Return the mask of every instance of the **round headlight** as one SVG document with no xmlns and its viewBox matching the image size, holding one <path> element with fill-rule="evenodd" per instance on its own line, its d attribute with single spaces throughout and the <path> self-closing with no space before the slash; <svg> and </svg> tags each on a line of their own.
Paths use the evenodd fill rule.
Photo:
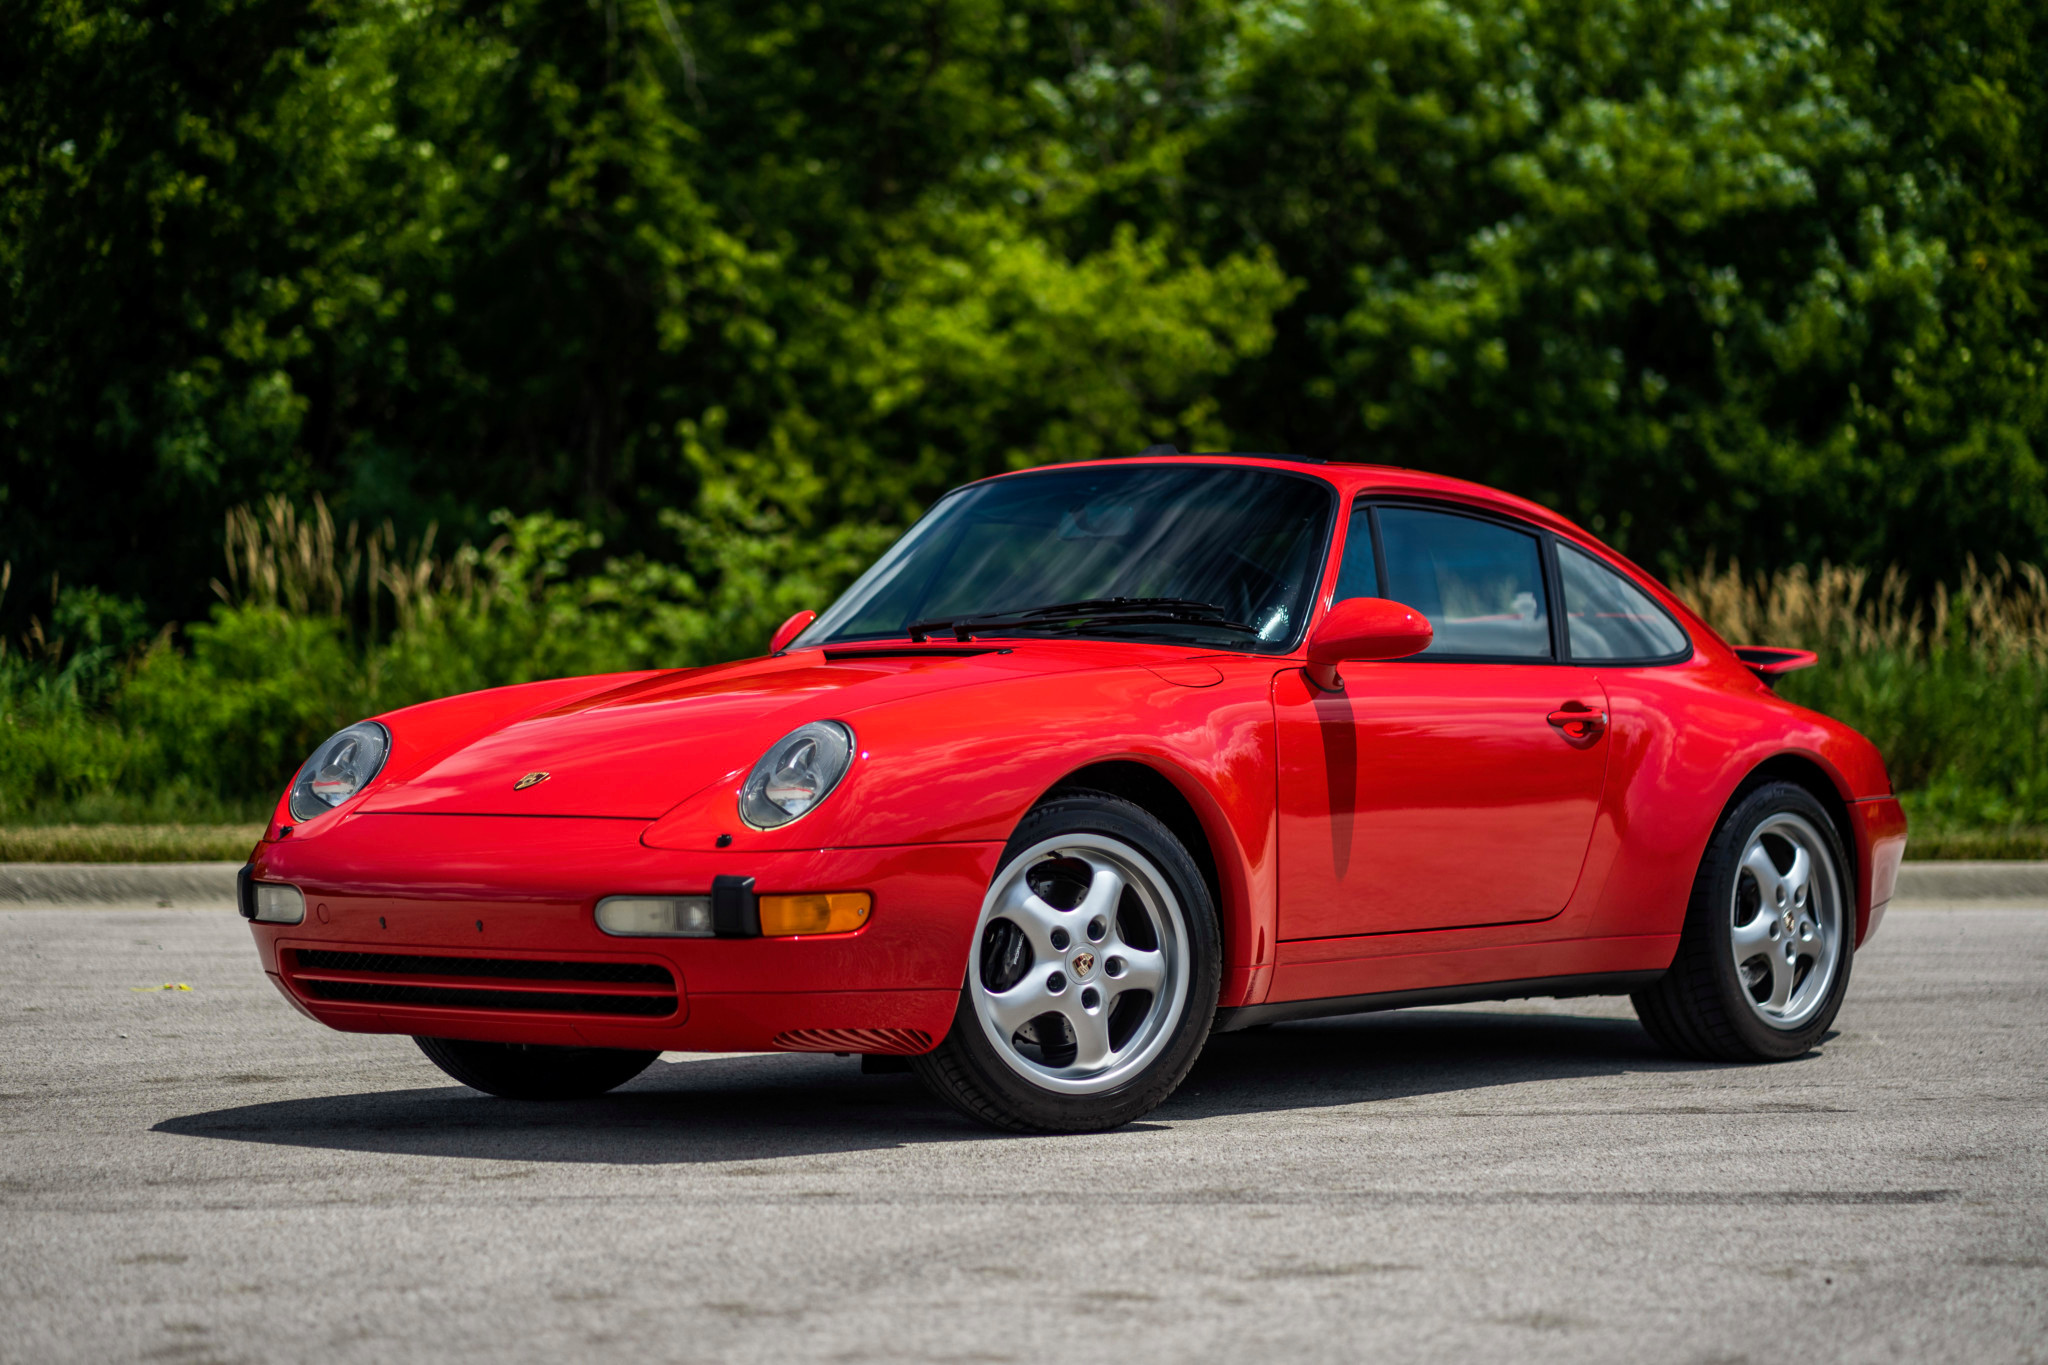
<svg viewBox="0 0 2048 1365">
<path fill-rule="evenodd" d="M 341 730 L 324 742 L 304 764 L 292 785 L 288 806 L 294 819 L 305 822 L 339 805 L 358 793 L 377 775 L 389 754 L 390 738 L 384 726 L 368 720 Z"/>
<path fill-rule="evenodd" d="M 750 826 L 768 830 L 788 824 L 818 806 L 846 774 L 855 753 L 855 739 L 851 729 L 839 721 L 820 721 L 803 725 L 773 745 L 751 771 L 739 795 L 739 814 Z"/>
</svg>

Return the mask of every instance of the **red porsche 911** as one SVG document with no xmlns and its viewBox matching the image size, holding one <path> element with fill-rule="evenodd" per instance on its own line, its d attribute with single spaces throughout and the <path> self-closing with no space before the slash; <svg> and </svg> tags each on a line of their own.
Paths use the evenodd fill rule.
<svg viewBox="0 0 2048 1365">
<path fill-rule="evenodd" d="M 596 1095 L 629 1080 L 663 1051 L 792 1050 L 902 1057 L 941 1096 L 975 1119 L 1013 1130 L 1101 1130 L 1145 1114 L 1175 1090 L 1211 1034 L 1283 1020 L 1455 1001 L 1625 993 L 1660 1044 L 1688 1057 L 1758 1062 L 1807 1052 L 1838 1014 L 1853 960 L 1889 902 L 1907 833 L 1878 751 L 1854 730 L 1775 697 L 1773 680 L 1813 655 L 1729 645 L 1657 582 L 1559 515 L 1508 494 L 1414 471 L 1281 457 L 1152 455 L 1037 469 L 974 482 L 945 496 L 823 615 L 792 618 L 761 657 L 713 667 L 531 683 L 431 702 L 350 726 L 323 744 L 295 776 L 241 880 L 263 966 L 297 1009 L 338 1030 L 404 1033 L 464 1085 L 523 1100 Z"/>
</svg>

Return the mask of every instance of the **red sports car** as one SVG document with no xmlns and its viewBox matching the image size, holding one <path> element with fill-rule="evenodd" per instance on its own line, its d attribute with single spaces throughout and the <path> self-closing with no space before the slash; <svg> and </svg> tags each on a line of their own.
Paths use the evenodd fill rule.
<svg viewBox="0 0 2048 1365">
<path fill-rule="evenodd" d="M 1656 1040 L 1687 1056 L 1754 1061 L 1800 1055 L 1825 1033 L 1892 891 L 1906 828 L 1877 749 L 1852 729 L 1775 697 L 1773 678 L 1813 656 L 1730 645 L 1649 576 L 1552 511 L 1484 487 L 1406 470 L 1283 457 L 1150 455 L 992 477 L 947 494 L 823 615 L 792 618 L 761 657 L 722 666 L 530 683 L 418 705 L 349 727 L 323 744 L 295 777 L 243 877 L 242 902 L 266 970 L 295 1007 L 338 1030 L 407 1033 L 457 1081 L 500 1096 L 591 1096 L 627 1081 L 665 1050 L 794 1050 L 898 1057 L 965 1114 L 1008 1129 L 1089 1130 L 1129 1122 L 1170 1095 L 1212 1034 L 1275 1021 L 1452 1001 L 1626 993 Z"/>
</svg>

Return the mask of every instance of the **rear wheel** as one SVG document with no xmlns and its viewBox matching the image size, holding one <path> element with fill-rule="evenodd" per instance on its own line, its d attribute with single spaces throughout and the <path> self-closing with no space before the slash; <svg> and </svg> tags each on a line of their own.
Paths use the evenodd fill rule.
<svg viewBox="0 0 2048 1365">
<path fill-rule="evenodd" d="M 1220 979 L 1220 937 L 1209 893 L 1190 855 L 1163 823 L 1129 801 L 1099 793 L 1077 792 L 1050 798 L 1020 822 L 984 902 L 953 1027 L 938 1049 L 914 1061 L 920 1076 L 938 1095 L 977 1120 L 1008 1130 L 1087 1131 L 1116 1127 L 1150 1111 L 1175 1090 L 1198 1055 L 1213 1020 Z"/>
<path fill-rule="evenodd" d="M 1832 1024 L 1846 992 L 1853 952 L 1854 881 L 1828 813 L 1806 789 L 1786 782 L 1762 784 L 1738 802 L 1717 828 L 1700 867 L 1676 959 L 1666 977 L 1631 996 L 1640 1019 L 1659 1044 L 1680 1055 L 1709 1060 L 1747 1061 L 1781 1059 L 1807 1053 Z"/>
<path fill-rule="evenodd" d="M 531 1100 L 552 1100 L 586 1098 L 605 1093 L 639 1075 L 659 1056 L 659 1052 L 481 1042 L 415 1036 L 414 1041 L 428 1058 L 459 1083 L 498 1097 Z"/>
</svg>

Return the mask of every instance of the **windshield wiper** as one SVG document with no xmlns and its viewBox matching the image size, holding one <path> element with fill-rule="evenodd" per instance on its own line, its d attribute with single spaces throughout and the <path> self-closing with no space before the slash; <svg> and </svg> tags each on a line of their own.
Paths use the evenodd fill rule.
<svg viewBox="0 0 2048 1365">
<path fill-rule="evenodd" d="M 958 641 L 968 641 L 975 633 L 1003 626 L 1084 628 L 1094 624 L 1114 625 L 1189 624 L 1256 636 L 1257 628 L 1226 618 L 1220 606 L 1191 599 L 1166 597 L 1118 598 L 1088 600 L 970 616 L 913 622 L 905 628 L 913 642 L 924 643 L 932 633 L 950 631 Z"/>
</svg>

